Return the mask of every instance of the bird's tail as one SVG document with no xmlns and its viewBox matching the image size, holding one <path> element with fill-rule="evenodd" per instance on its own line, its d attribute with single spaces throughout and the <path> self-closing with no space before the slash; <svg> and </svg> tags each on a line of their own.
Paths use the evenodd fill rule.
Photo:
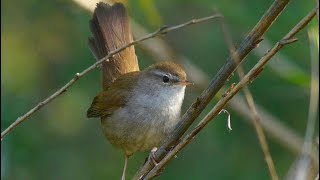
<svg viewBox="0 0 320 180">
<path fill-rule="evenodd" d="M 123 4 L 119 3 L 116 3 L 112 6 L 100 1 L 94 11 L 93 17 L 90 22 L 90 28 L 93 36 L 89 38 L 89 46 L 91 51 L 97 60 L 99 60 L 107 55 L 112 51 L 121 47 L 133 41 L 133 39 L 128 17 L 127 12 Z M 102 85 L 104 89 L 110 86 L 113 81 L 122 74 L 134 71 L 139 71 L 139 67 L 137 59 L 135 52 L 134 46 L 128 48 L 115 55 L 106 62 L 102 62 Z"/>
</svg>

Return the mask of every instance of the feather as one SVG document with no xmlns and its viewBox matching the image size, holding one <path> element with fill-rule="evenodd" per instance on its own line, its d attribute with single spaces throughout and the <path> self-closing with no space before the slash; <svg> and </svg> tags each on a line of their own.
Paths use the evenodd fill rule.
<svg viewBox="0 0 320 180">
<path fill-rule="evenodd" d="M 110 115 L 116 110 L 126 105 L 126 100 L 131 98 L 130 97 L 132 92 L 132 90 L 136 84 L 137 80 L 139 79 L 140 73 L 138 72 L 131 72 L 126 74 L 125 74 L 116 79 L 111 85 L 111 86 L 106 89 L 94 98 L 90 107 L 87 112 L 87 116 L 88 118 L 93 117 L 100 117 L 104 118 Z"/>
<path fill-rule="evenodd" d="M 111 6 L 105 3 L 102 2 L 98 3 L 93 15 L 93 17 L 90 22 L 90 29 L 93 36 L 89 38 L 88 43 L 91 51 L 97 60 L 99 60 L 107 55 L 112 51 L 132 42 L 133 40 L 128 17 L 127 12 L 124 6 L 120 3 L 116 3 Z M 134 46 L 132 46 L 115 55 L 114 57 L 110 58 L 108 62 L 102 62 L 102 83 L 103 89 L 107 89 L 112 83 L 116 79 L 121 75 L 130 72 L 135 71 L 139 71 L 139 67 L 137 59 L 135 52 Z"/>
</svg>

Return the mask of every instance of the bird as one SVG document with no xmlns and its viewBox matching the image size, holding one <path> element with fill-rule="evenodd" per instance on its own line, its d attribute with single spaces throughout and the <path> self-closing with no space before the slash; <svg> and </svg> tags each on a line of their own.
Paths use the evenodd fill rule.
<svg viewBox="0 0 320 180">
<path fill-rule="evenodd" d="M 153 150 L 160 146 L 175 128 L 180 119 L 181 113 L 181 108 L 184 99 L 186 86 L 193 85 L 187 78 L 185 70 L 179 65 L 171 61 L 165 61 L 154 64 L 142 70 L 140 70 L 134 46 L 131 46 L 116 54 L 101 64 L 102 78 L 102 91 L 94 97 L 90 106 L 87 111 L 87 118 L 100 118 L 102 131 L 107 140 L 115 147 L 122 150 L 125 157 L 125 161 L 121 179 L 125 180 L 128 159 L 136 152 Z M 92 36 L 88 40 L 89 47 L 96 60 L 100 60 L 111 52 L 128 44 L 133 42 L 133 38 L 130 25 L 127 11 L 124 5 L 120 3 L 115 3 L 111 5 L 99 1 L 96 6 L 92 18 L 89 23 Z"/>
</svg>

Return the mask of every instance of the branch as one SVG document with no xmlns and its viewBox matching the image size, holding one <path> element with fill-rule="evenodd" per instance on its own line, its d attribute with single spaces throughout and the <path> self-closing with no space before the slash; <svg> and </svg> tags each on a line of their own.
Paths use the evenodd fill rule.
<svg viewBox="0 0 320 180">
<path fill-rule="evenodd" d="M 175 146 L 180 138 L 199 115 L 210 101 L 218 92 L 235 69 L 238 66 L 230 56 L 227 61 L 223 67 L 219 71 L 213 79 L 209 85 L 191 106 L 183 116 L 174 131 L 166 141 L 159 148 L 154 154 L 155 159 L 159 162 L 159 160 L 163 159 L 172 146 Z M 261 41 L 262 36 L 268 29 L 278 16 L 288 4 L 289 0 L 276 0 L 267 11 L 256 25 L 244 40 L 236 52 L 238 55 L 240 61 L 242 61 L 251 50 L 255 48 L 256 44 Z M 143 178 L 145 174 L 149 172 L 154 166 L 154 165 L 149 159 L 135 176 L 136 179 Z"/>
<path fill-rule="evenodd" d="M 163 39 L 159 37 L 157 37 L 148 41 L 144 41 L 138 45 L 148 54 L 153 57 L 152 59 L 157 61 L 161 61 L 173 57 L 180 64 L 185 68 L 188 75 L 192 82 L 194 82 L 198 91 L 204 89 L 210 81 L 209 77 L 190 60 L 186 57 L 176 53 L 170 45 Z M 274 116 L 264 108 L 256 104 L 256 109 L 260 116 L 261 124 L 264 129 L 271 137 L 293 153 L 300 153 L 300 148 L 303 142 L 301 137 L 294 131 L 289 127 L 282 123 L 283 121 Z M 247 107 L 247 105 L 240 93 L 229 102 L 229 107 L 239 115 L 243 117 L 242 120 L 250 120 L 251 114 Z M 279 58 L 280 51 L 277 55 L 277 61 L 271 61 L 268 66 L 273 65 L 273 68 L 279 68 L 275 64 L 279 65 L 279 64 L 283 65 L 287 68 L 284 73 L 279 69 L 275 69 L 279 72 L 277 73 L 283 73 L 277 75 L 282 76 L 290 74 L 289 72 L 300 73 L 300 75 L 306 77 L 310 76 L 307 74 L 294 64 L 293 64 L 286 59 Z M 146 30 L 139 24 L 132 20 L 131 19 L 131 24 L 133 28 L 133 34 L 137 36 L 141 36 L 143 34 L 147 34 Z M 260 55 L 259 57 L 263 56 L 268 49 L 271 49 L 271 45 L 266 46 L 266 39 L 264 39 L 263 42 L 254 52 L 258 51 Z M 219 92 L 225 92 L 224 87 Z M 264 50 L 259 50 L 262 48 Z"/>
<path fill-rule="evenodd" d="M 165 26 L 154 32 L 144 36 L 128 44 L 113 51 L 112 51 L 106 56 L 89 67 L 81 72 L 82 73 L 76 73 L 74 77 L 67 83 L 57 91 L 43 101 L 41 102 L 25 114 L 20 117 L 13 122 L 10 126 L 1 133 L 1 142 L 5 136 L 14 129 L 21 123 L 27 119 L 29 117 L 39 110 L 44 106 L 60 95 L 67 91 L 68 88 L 70 87 L 77 81 L 85 75 L 87 74 L 98 67 L 102 62 L 107 61 L 111 57 L 120 52 L 131 46 L 146 40 L 149 39 L 153 38 L 157 36 L 165 34 L 171 31 L 186 27 L 187 26 L 204 22 L 209 20 L 223 17 L 219 14 L 215 14 L 213 15 L 197 19 L 193 19 L 184 23 L 177 25 L 169 27 Z"/>
<path fill-rule="evenodd" d="M 272 61 L 268 64 L 268 68 L 270 68 L 274 74 L 283 79 L 289 82 L 299 86 L 305 89 L 309 87 L 310 76 L 307 72 L 307 71 L 302 68 L 283 54 L 280 51 L 277 55 L 277 59 L 276 61 Z M 264 38 L 263 43 L 259 44 L 259 48 L 255 49 L 254 54 L 258 57 L 260 57 L 264 55 L 266 51 L 272 47 L 271 41 L 266 38 Z M 301 79 L 302 79 L 304 83 L 301 83 Z M 295 77 L 299 77 L 300 78 L 295 78 Z M 307 89 L 305 92 L 307 93 Z"/>
<path fill-rule="evenodd" d="M 243 90 L 247 104 L 249 109 L 252 122 L 256 131 L 258 137 L 259 143 L 263 152 L 268 169 L 272 180 L 279 180 L 272 158 L 267 141 L 265 134 L 261 125 L 260 119 L 261 119 L 257 111 L 255 103 L 252 95 L 247 85 L 244 85 Z M 220 21 L 221 23 L 221 29 L 224 35 L 224 38 L 226 42 L 231 55 L 232 55 L 234 60 L 235 60 L 235 63 L 239 63 L 240 61 L 237 53 L 236 52 L 233 41 L 230 34 L 225 26 L 224 22 Z M 240 64 L 237 70 L 237 74 L 238 72 L 239 79 L 243 79 L 245 75 L 243 67 Z"/>
<path fill-rule="evenodd" d="M 318 110 L 319 100 L 319 63 L 318 59 L 317 54 L 319 54 L 319 50 L 317 46 L 317 32 L 310 30 L 309 29 L 308 33 L 310 45 L 311 63 L 311 81 L 310 92 L 309 109 L 306 129 L 304 141 L 300 156 L 296 166 L 298 168 L 293 172 L 296 180 L 304 179 L 308 179 L 308 176 L 311 174 L 310 171 L 312 163 L 310 156 L 306 156 L 314 151 L 313 146 L 313 139 L 316 126 Z M 319 162 L 315 162 L 315 166 L 318 168 Z"/>
<path fill-rule="evenodd" d="M 146 179 L 150 179 L 157 175 L 160 170 L 184 147 L 189 143 L 190 143 L 193 138 L 208 124 L 211 119 L 215 117 L 232 97 L 236 94 L 245 86 L 253 81 L 264 66 L 280 49 L 286 45 L 295 42 L 297 39 L 293 37 L 304 27 L 310 22 L 315 15 L 317 9 L 315 8 L 293 28 L 290 32 L 271 49 L 265 56 L 261 58 L 258 62 L 241 80 L 235 87 L 231 89 L 231 91 L 218 102 L 215 106 L 201 121 L 191 132 L 191 133 L 187 135 L 172 149 L 170 151 L 153 169 L 145 174 L 142 178 Z"/>
</svg>

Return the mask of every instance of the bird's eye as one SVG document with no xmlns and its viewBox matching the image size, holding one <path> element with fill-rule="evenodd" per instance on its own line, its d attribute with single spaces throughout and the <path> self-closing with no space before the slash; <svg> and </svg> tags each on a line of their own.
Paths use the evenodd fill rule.
<svg viewBox="0 0 320 180">
<path fill-rule="evenodd" d="M 168 83 L 169 81 L 170 80 L 168 76 L 163 76 L 163 81 L 164 83 Z"/>
</svg>

